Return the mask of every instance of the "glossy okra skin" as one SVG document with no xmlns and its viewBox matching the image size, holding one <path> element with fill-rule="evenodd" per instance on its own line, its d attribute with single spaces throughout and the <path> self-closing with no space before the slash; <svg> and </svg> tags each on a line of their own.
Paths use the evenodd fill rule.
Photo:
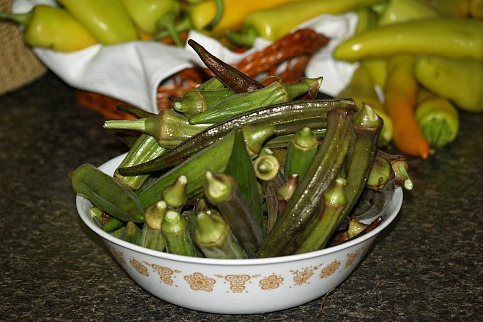
<svg viewBox="0 0 483 322">
<path fill-rule="evenodd" d="M 161 229 L 165 239 L 166 243 L 166 250 L 168 253 L 180 255 L 185 256 L 195 256 L 195 252 L 190 236 L 188 229 L 188 223 L 186 219 L 177 211 L 173 210 L 167 210 L 162 222 Z"/>
<path fill-rule="evenodd" d="M 204 194 L 207 200 L 212 204 L 216 206 L 225 221 L 232 230 L 237 239 L 250 258 L 254 257 L 264 238 L 264 229 L 255 215 L 248 205 L 245 199 L 241 193 L 232 177 L 228 175 L 220 173 L 213 173 L 209 171 L 206 174 L 206 182 L 204 186 Z"/>
<path fill-rule="evenodd" d="M 235 95 L 235 92 L 229 88 L 224 88 L 212 90 L 201 90 L 196 88 L 187 92 L 181 97 L 174 100 L 173 104 L 173 108 L 177 111 L 181 113 L 189 118 L 193 117 L 212 108 L 218 104 L 219 102 L 224 100 Z"/>
<path fill-rule="evenodd" d="M 166 169 L 177 165 L 184 161 L 194 154 L 208 146 L 222 139 L 228 132 L 245 124 L 260 125 L 258 124 L 274 125 L 278 126 L 277 135 L 281 135 L 292 134 L 304 127 L 308 126 L 313 130 L 318 130 L 325 129 L 327 124 L 327 113 L 330 109 L 338 107 L 339 108 L 351 109 L 355 108 L 354 100 L 349 99 L 336 99 L 332 100 L 315 100 L 293 101 L 275 105 L 239 115 L 227 121 L 215 124 L 203 130 L 197 134 L 185 140 L 178 145 L 151 161 L 128 168 L 123 169 L 124 175 L 131 175 Z"/>
<path fill-rule="evenodd" d="M 328 120 L 327 133 L 323 142 L 316 154 L 312 163 L 307 171 L 306 175 L 303 179 L 299 181 L 296 191 L 285 207 L 281 215 L 268 235 L 257 254 L 257 258 L 274 257 L 279 255 L 291 241 L 305 224 L 309 221 L 317 207 L 322 194 L 336 177 L 346 158 L 351 143 L 352 131 L 351 124 L 353 115 L 357 109 L 333 108 L 327 114 Z"/>
<path fill-rule="evenodd" d="M 127 222 L 131 221 L 136 223 L 140 223 L 144 221 L 144 210 L 138 198 L 132 190 L 114 177 L 106 174 L 91 164 L 83 164 L 70 174 L 72 185 L 75 192 L 79 195 L 88 199 L 96 206 L 110 215 L 122 221 Z"/>
<path fill-rule="evenodd" d="M 285 178 L 288 179 L 293 174 L 297 174 L 301 180 L 304 176 L 306 171 L 313 159 L 318 148 L 318 140 L 315 134 L 307 126 L 293 135 L 287 147 L 287 154 L 284 169 Z"/>
</svg>

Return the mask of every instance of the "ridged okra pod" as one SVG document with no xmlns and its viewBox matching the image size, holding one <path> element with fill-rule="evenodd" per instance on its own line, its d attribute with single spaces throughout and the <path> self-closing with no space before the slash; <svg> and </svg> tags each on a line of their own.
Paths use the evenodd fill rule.
<svg viewBox="0 0 483 322">
<path fill-rule="evenodd" d="M 239 190 L 241 192 L 249 206 L 252 210 L 260 225 L 263 225 L 263 214 L 262 201 L 260 195 L 255 187 L 257 187 L 257 179 L 255 171 L 253 167 L 252 158 L 247 150 L 243 132 L 241 128 L 235 129 L 235 130 L 233 147 L 224 172 L 229 175 L 234 179 Z"/>
<path fill-rule="evenodd" d="M 145 220 L 142 231 L 141 246 L 151 249 L 160 251 L 164 250 L 166 245 L 163 234 L 161 228 L 162 222 L 166 213 L 168 209 L 166 202 L 161 200 L 155 204 L 147 208 L 145 212 Z"/>
<path fill-rule="evenodd" d="M 263 153 L 258 157 L 257 157 L 253 163 L 253 167 L 255 171 L 256 177 L 262 181 L 268 181 L 274 179 L 278 174 L 281 168 L 280 163 L 277 157 L 273 153 L 270 149 L 265 148 Z"/>
<path fill-rule="evenodd" d="M 281 215 L 266 238 L 264 243 L 257 254 L 257 258 L 276 257 L 281 253 L 301 229 L 311 218 L 318 206 L 319 201 L 323 193 L 337 176 L 347 156 L 351 142 L 352 136 L 352 116 L 356 110 L 352 109 L 334 108 L 328 112 L 328 120 L 327 133 L 311 164 L 306 173 L 305 177 L 299 181 L 296 191 L 285 207 Z"/>
<path fill-rule="evenodd" d="M 163 109 L 158 114 L 145 118 L 130 120 L 107 120 L 104 124 L 104 129 L 123 130 L 131 130 L 151 135 L 158 141 L 159 145 L 166 147 L 170 147 L 174 146 L 198 133 L 209 126 L 204 124 L 193 125 L 189 123 L 187 118 L 183 115 L 171 109 Z"/>
<path fill-rule="evenodd" d="M 222 216 L 218 214 L 210 214 L 206 211 L 202 211 L 197 214 L 196 220 L 197 222 L 195 234 L 195 242 L 206 258 L 225 259 L 244 259 L 248 257 L 245 251 L 239 243 L 233 233 L 230 227 L 226 223 Z"/>
<path fill-rule="evenodd" d="M 121 239 L 128 242 L 136 245 L 141 246 L 141 241 L 142 231 L 134 222 L 130 221 L 128 221 L 121 234 Z"/>
<path fill-rule="evenodd" d="M 293 84 L 284 84 L 280 82 L 274 82 L 266 87 L 253 92 L 238 94 L 227 98 L 206 111 L 195 115 L 189 118 L 190 124 L 202 124 L 222 122 L 238 115 L 252 111 L 263 107 L 291 101 L 301 96 L 309 91 L 313 83 L 320 83 L 319 79 L 313 79 L 305 78 L 301 81 Z"/>
<path fill-rule="evenodd" d="M 274 125 L 282 127 L 285 132 L 288 125 L 295 124 L 289 133 L 282 133 L 282 130 L 277 130 L 277 135 L 283 135 L 292 134 L 304 127 L 309 123 L 312 130 L 318 130 L 325 129 L 327 124 L 327 112 L 331 109 L 335 107 L 351 109 L 355 107 L 354 101 L 350 99 L 333 99 L 329 100 L 317 100 L 295 101 L 286 103 L 278 104 L 240 115 L 224 122 L 212 125 L 199 133 L 181 143 L 160 156 L 144 164 L 134 167 L 130 170 L 130 174 L 138 174 L 151 171 L 150 169 L 162 170 L 175 166 L 187 159 L 192 155 L 222 139 L 228 133 L 236 128 L 246 124 L 263 125 Z"/>
<path fill-rule="evenodd" d="M 163 200 L 167 203 L 168 206 L 174 209 L 180 210 L 184 206 L 185 206 L 188 200 L 188 196 L 186 192 L 186 188 L 188 181 L 187 177 L 184 175 L 180 175 L 173 184 L 169 185 L 165 188 L 163 190 L 161 195 Z"/>
<path fill-rule="evenodd" d="M 166 187 L 174 182 L 179 176 L 184 175 L 187 179 L 186 192 L 189 199 L 199 194 L 203 191 L 203 187 L 205 180 L 205 172 L 208 170 L 220 172 L 224 171 L 232 150 L 234 141 L 234 132 L 231 132 L 221 140 L 203 149 L 175 167 L 157 177 L 151 176 L 145 183 L 136 193 L 141 203 L 144 208 L 156 202 L 164 189 Z M 247 147 L 252 153 L 258 154 L 262 148 L 263 143 L 275 134 L 275 127 L 268 125 L 261 125 L 259 126 L 242 126 Z M 147 169 L 152 172 L 158 169 Z"/>
<path fill-rule="evenodd" d="M 318 139 L 309 127 L 305 127 L 293 135 L 288 144 L 286 159 L 284 165 L 284 173 L 287 180 L 292 174 L 298 174 L 299 180 L 303 178 L 307 169 L 312 161 L 318 148 Z"/>
<path fill-rule="evenodd" d="M 188 228 L 188 223 L 186 219 L 177 211 L 173 210 L 167 210 L 162 222 L 161 228 L 166 244 L 166 250 L 168 253 L 186 256 L 195 256 L 195 252 L 190 236 Z"/>
<path fill-rule="evenodd" d="M 161 147 L 155 138 L 148 134 L 141 134 L 136 140 L 129 150 L 127 154 L 118 167 L 128 167 L 149 161 L 163 154 L 168 149 Z M 118 179 L 133 190 L 137 190 L 147 179 L 150 176 L 146 174 L 142 175 L 124 176 L 118 172 L 117 167 L 114 173 L 114 177 Z"/>
<path fill-rule="evenodd" d="M 124 222 L 132 221 L 138 223 L 144 222 L 144 210 L 137 196 L 131 189 L 115 178 L 103 172 L 99 169 L 91 164 L 83 164 L 74 171 L 69 174 L 72 183 L 73 189 L 77 194 L 90 200 L 98 208 L 112 216 Z"/>
<path fill-rule="evenodd" d="M 212 108 L 216 105 L 223 100 L 235 95 L 235 92 L 229 88 L 224 88 L 212 90 L 200 90 L 196 88 L 185 93 L 182 97 L 178 98 L 173 101 L 173 108 L 177 111 L 181 113 L 189 118 L 193 117 L 198 114 L 206 111 Z"/>
<path fill-rule="evenodd" d="M 250 258 L 253 258 L 263 241 L 264 237 L 264 229 L 248 205 L 245 199 L 238 189 L 235 182 L 231 176 L 220 173 L 213 173 L 209 171 L 206 174 L 206 182 L 204 188 L 205 198 L 212 204 L 216 206 L 225 221 L 231 228 L 234 234 Z"/>
<path fill-rule="evenodd" d="M 286 255 L 293 254 L 301 254 L 322 249 L 327 245 L 331 237 L 337 229 L 340 216 L 342 212 L 347 205 L 344 190 L 345 180 L 341 178 L 336 178 L 330 187 L 323 193 L 318 211 L 311 219 L 283 253 Z"/>
</svg>

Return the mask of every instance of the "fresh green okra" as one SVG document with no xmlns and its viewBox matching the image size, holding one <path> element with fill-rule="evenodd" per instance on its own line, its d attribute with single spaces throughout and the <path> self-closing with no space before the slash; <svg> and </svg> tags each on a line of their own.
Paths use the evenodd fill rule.
<svg viewBox="0 0 483 322">
<path fill-rule="evenodd" d="M 395 176 L 390 160 L 383 155 L 379 150 L 374 160 L 372 167 L 368 176 L 366 187 L 373 190 L 379 190 L 383 188 L 388 182 L 394 179 Z"/>
<path fill-rule="evenodd" d="M 215 214 L 210 214 L 205 211 L 200 211 L 197 215 L 197 224 L 195 234 L 195 241 L 197 245 L 201 250 L 205 257 L 219 259 L 244 259 L 248 257 L 245 251 L 239 243 L 233 233 L 231 229 L 225 222 L 222 216 Z"/>
<path fill-rule="evenodd" d="M 318 140 L 315 134 L 307 127 L 305 127 L 293 135 L 288 144 L 286 159 L 284 165 L 284 173 L 287 180 L 292 174 L 297 173 L 300 181 L 303 177 L 314 157 L 318 147 Z"/>
<path fill-rule="evenodd" d="M 280 170 L 280 164 L 277 158 L 270 149 L 265 149 L 262 151 L 266 151 L 254 160 L 253 167 L 257 178 L 263 181 L 268 181 L 276 177 Z"/>
<path fill-rule="evenodd" d="M 165 201 L 162 200 L 147 208 L 145 212 L 145 220 L 142 231 L 141 246 L 151 249 L 161 251 L 165 249 L 166 244 L 162 232 L 161 228 L 162 222 L 167 211 L 168 207 Z"/>
<path fill-rule="evenodd" d="M 231 132 L 221 140 L 205 148 L 192 156 L 177 166 L 157 177 L 151 176 L 145 183 L 136 193 L 143 207 L 146 207 L 156 202 L 165 187 L 171 184 L 181 175 L 185 175 L 187 179 L 186 191 L 188 198 L 192 198 L 202 192 L 205 179 L 205 173 L 207 170 L 223 172 L 233 148 L 235 133 Z M 258 126 L 243 126 L 242 128 L 247 146 L 253 153 L 259 153 L 263 143 L 275 133 L 275 127 L 268 125 L 262 125 Z M 147 171 L 156 171 L 156 168 L 144 167 Z"/>
<path fill-rule="evenodd" d="M 239 94 L 226 98 L 208 110 L 204 112 L 195 115 L 189 118 L 190 124 L 204 124 L 222 122 L 238 115 L 252 111 L 264 107 L 291 101 L 300 96 L 308 92 L 313 83 L 319 83 L 319 79 L 313 79 L 305 78 L 303 81 L 292 84 L 283 84 L 279 82 L 275 82 L 266 87 L 253 92 Z"/>
<path fill-rule="evenodd" d="M 124 228 L 123 233 L 122 231 L 121 239 L 125 241 L 136 245 L 141 246 L 141 240 L 142 232 L 140 228 L 133 222 L 129 220 Z"/>
<path fill-rule="evenodd" d="M 233 147 L 225 169 L 223 173 L 230 175 L 235 181 L 239 190 L 252 210 L 260 225 L 263 225 L 263 214 L 262 201 L 257 189 L 253 188 L 257 186 L 257 180 L 255 171 L 252 162 L 252 158 L 247 150 L 247 148 L 242 129 L 240 128 L 235 130 Z"/>
<path fill-rule="evenodd" d="M 188 223 L 186 219 L 177 211 L 168 209 L 163 219 L 161 227 L 162 232 L 165 239 L 166 245 L 166 250 L 168 253 L 186 256 L 195 256 L 195 252 L 190 236 L 188 228 Z"/>
<path fill-rule="evenodd" d="M 151 135 L 158 141 L 159 145 L 166 147 L 172 147 L 200 132 L 208 126 L 207 124 L 202 124 L 194 125 L 190 124 L 185 116 L 171 109 L 163 109 L 158 114 L 145 118 L 130 120 L 107 120 L 104 124 L 104 128 L 116 130 L 132 130 Z"/>
<path fill-rule="evenodd" d="M 193 117 L 198 114 L 206 111 L 218 104 L 221 101 L 227 98 L 235 95 L 235 92 L 229 88 L 224 88 L 212 90 L 200 90 L 197 88 L 187 92 L 181 97 L 174 100 L 173 104 L 173 108 L 177 111 L 181 113 L 189 118 Z"/>
<path fill-rule="evenodd" d="M 163 189 L 162 194 L 162 199 L 166 202 L 169 207 L 176 209 L 180 209 L 185 206 L 188 200 L 188 196 L 186 192 L 186 188 L 188 181 L 187 177 L 184 175 L 180 175 L 173 184 L 169 185 Z"/>
<path fill-rule="evenodd" d="M 115 178 L 103 172 L 91 164 L 83 164 L 70 174 L 69 173 L 74 191 L 78 194 L 90 200 L 98 208 L 112 216 L 124 222 L 132 221 L 138 223 L 144 222 L 144 210 L 137 196 L 131 189 Z"/>
<path fill-rule="evenodd" d="M 235 236 L 246 252 L 251 259 L 256 253 L 263 241 L 264 235 L 264 228 L 249 207 L 245 199 L 238 189 L 236 184 L 232 177 L 228 175 L 220 173 L 213 173 L 207 170 L 206 175 L 206 182 L 204 188 L 204 193 L 205 197 L 209 202 L 217 207 L 226 223 L 230 226 Z"/>
<path fill-rule="evenodd" d="M 344 162 L 351 143 L 352 135 L 352 116 L 357 109 L 333 108 L 327 114 L 328 119 L 327 134 L 316 154 L 304 178 L 298 182 L 297 188 L 285 207 L 281 215 L 268 235 L 257 254 L 257 258 L 274 257 L 278 256 L 298 233 L 303 226 L 308 222 L 316 209 L 319 201 L 323 193 L 336 177 Z"/>
</svg>

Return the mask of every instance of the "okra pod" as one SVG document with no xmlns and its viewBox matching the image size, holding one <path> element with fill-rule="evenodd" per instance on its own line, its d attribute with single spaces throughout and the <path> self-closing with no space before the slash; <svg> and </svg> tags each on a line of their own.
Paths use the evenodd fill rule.
<svg viewBox="0 0 483 322">
<path fill-rule="evenodd" d="M 129 150 L 127 154 L 116 169 L 113 176 L 121 181 L 133 190 L 137 190 L 147 179 L 150 176 L 146 174 L 142 175 L 124 176 L 119 173 L 118 168 L 121 167 L 127 167 L 146 162 L 159 156 L 165 152 L 167 148 L 161 147 L 155 138 L 148 134 L 141 134 L 136 140 Z"/>
<path fill-rule="evenodd" d="M 222 122 L 238 115 L 245 113 L 264 107 L 272 105 L 291 101 L 308 92 L 312 83 L 319 83 L 317 79 L 304 78 L 302 81 L 292 84 L 283 84 L 277 81 L 263 88 L 253 92 L 243 93 L 228 97 L 217 104 L 210 109 L 204 112 L 195 115 L 189 119 L 190 124 L 202 124 Z"/>
<path fill-rule="evenodd" d="M 225 99 L 226 99 L 235 95 L 235 93 L 232 89 L 228 88 L 224 88 L 212 90 L 200 90 L 196 88 L 187 92 L 180 98 L 174 99 L 173 104 L 173 108 L 184 115 L 189 118 L 193 117 L 198 114 L 206 111 L 212 108 Z"/>
<path fill-rule="evenodd" d="M 300 254 L 319 250 L 325 247 L 336 230 L 337 229 L 341 213 L 347 205 L 347 203 L 344 191 L 345 179 L 337 178 L 329 188 L 322 195 L 320 208 L 315 216 L 313 216 L 309 222 L 289 246 L 285 255 L 292 254 Z"/>
<path fill-rule="evenodd" d="M 186 191 L 186 187 L 188 182 L 186 175 L 180 175 L 173 184 L 169 185 L 163 189 L 162 194 L 162 199 L 166 202 L 169 207 L 179 210 L 186 205 L 188 198 Z"/>
<path fill-rule="evenodd" d="M 162 146 L 170 147 L 178 144 L 183 140 L 187 139 L 205 129 L 209 125 L 203 124 L 193 125 L 189 123 L 187 118 L 183 115 L 171 109 L 166 109 L 153 116 L 145 118 L 133 120 L 107 120 L 104 124 L 104 128 L 108 129 L 125 130 L 131 130 L 136 131 L 150 135 L 157 139 L 158 143 Z"/>
<path fill-rule="evenodd" d="M 291 175 L 285 183 L 277 190 L 276 194 L 277 202 L 278 200 L 277 218 L 281 215 L 287 203 L 292 197 L 298 185 L 299 177 L 297 173 Z"/>
<path fill-rule="evenodd" d="M 97 207 L 103 211 L 120 220 L 125 222 L 132 221 L 138 223 L 144 222 L 144 210 L 136 194 L 128 187 L 116 179 L 100 170 L 91 164 L 83 164 L 70 174 L 70 177 L 74 191 L 78 194 L 88 199 Z"/>
<path fill-rule="evenodd" d="M 185 175 L 188 182 L 186 188 L 186 192 L 189 199 L 197 195 L 203 191 L 203 186 L 205 179 L 205 172 L 208 170 L 220 172 L 224 171 L 234 144 L 234 132 L 231 132 L 221 140 L 203 149 L 175 167 L 157 177 L 151 176 L 140 189 L 136 191 L 142 206 L 146 207 L 156 202 L 161 194 L 165 187 L 171 184 L 181 175 Z M 261 125 L 257 126 L 243 126 L 245 141 L 256 154 L 260 152 L 262 144 L 275 133 L 275 127 L 268 125 Z M 154 171 L 158 169 L 147 168 L 147 171 Z M 125 168 L 128 172 L 130 168 Z"/>
<path fill-rule="evenodd" d="M 374 160 L 372 167 L 368 176 L 366 187 L 373 190 L 379 190 L 383 188 L 389 181 L 393 180 L 395 176 L 394 172 L 392 168 L 391 162 L 378 151 Z"/>
<path fill-rule="evenodd" d="M 335 107 L 351 109 L 355 107 L 354 101 L 350 99 L 332 99 L 328 100 L 317 100 L 295 101 L 278 104 L 240 115 L 229 120 L 210 126 L 199 133 L 181 143 L 160 156 L 149 162 L 149 164 L 140 165 L 130 170 L 131 174 L 138 174 L 147 169 L 154 168 L 158 170 L 166 169 L 179 164 L 187 159 L 192 155 L 208 146 L 220 140 L 228 133 L 232 130 L 245 124 L 252 124 L 275 125 L 280 126 L 290 124 L 296 125 L 291 131 L 292 134 L 309 123 L 312 130 L 317 130 L 325 129 L 327 120 L 327 111 Z M 289 134 L 279 130 L 277 135 Z"/>
<path fill-rule="evenodd" d="M 270 151 L 263 154 L 256 158 L 253 165 L 255 172 L 257 178 L 263 181 L 268 181 L 276 177 L 279 172 L 280 168 L 280 164 L 278 160 L 269 149 L 264 149 L 264 151 Z"/>
<path fill-rule="evenodd" d="M 202 211 L 197 214 L 197 224 L 195 234 L 195 241 L 197 245 L 203 253 L 205 257 L 219 259 L 245 259 L 248 257 L 246 253 L 235 237 L 230 227 L 226 223 L 222 216 L 215 214 L 210 214 L 205 211 Z"/>
<path fill-rule="evenodd" d="M 209 202 L 217 207 L 226 223 L 230 226 L 234 234 L 250 258 L 254 256 L 263 241 L 264 235 L 263 227 L 250 209 L 245 199 L 238 189 L 235 182 L 231 176 L 220 173 L 213 173 L 207 170 L 206 175 L 206 182 L 204 188 L 204 193 L 206 198 Z"/>
<path fill-rule="evenodd" d="M 235 129 L 235 130 L 233 147 L 225 169 L 224 173 L 229 175 L 234 179 L 239 190 L 242 194 L 252 210 L 260 225 L 263 225 L 263 216 L 262 201 L 257 189 L 253 188 L 257 186 L 257 179 L 250 154 L 248 153 L 242 129 L 240 128 Z"/>
<path fill-rule="evenodd" d="M 141 242 L 141 246 L 151 249 L 160 251 L 164 250 L 166 245 L 163 234 L 161 228 L 162 222 L 168 208 L 166 202 L 161 200 L 155 204 L 147 208 L 145 212 L 145 220 L 142 231 Z"/>
<path fill-rule="evenodd" d="M 408 165 L 407 161 L 405 157 L 401 155 L 394 155 L 381 151 L 377 152 L 383 157 L 384 157 L 391 162 L 391 165 L 394 172 L 394 177 L 395 185 L 403 188 L 409 191 L 413 189 L 414 185 L 412 180 L 408 171 Z"/>
<path fill-rule="evenodd" d="M 166 250 L 168 253 L 186 256 L 195 256 L 195 253 L 188 229 L 188 224 L 186 220 L 178 211 L 172 210 L 167 210 L 162 222 L 161 229 L 165 239 L 166 243 Z"/>
<path fill-rule="evenodd" d="M 346 158 L 351 143 L 352 131 L 351 123 L 353 114 L 356 109 L 333 108 L 327 114 L 328 120 L 327 133 L 311 164 L 306 173 L 305 177 L 299 181 L 296 191 L 285 207 L 281 215 L 268 235 L 264 243 L 257 254 L 257 258 L 272 257 L 278 256 L 286 247 L 305 224 L 309 221 L 317 207 L 322 194 L 328 187 L 336 177 Z"/>
<path fill-rule="evenodd" d="M 277 192 L 285 183 L 285 179 L 282 171 L 279 171 L 276 176 L 272 179 L 267 181 L 262 182 L 263 196 L 264 194 L 267 215 L 266 232 L 268 233 L 272 228 L 278 216 L 279 206 L 279 202 L 277 198 Z"/>
<path fill-rule="evenodd" d="M 133 222 L 129 220 L 124 228 L 121 235 L 121 239 L 128 242 L 136 245 L 141 246 L 141 238 L 142 232 L 140 228 Z"/>
<path fill-rule="evenodd" d="M 309 127 L 305 127 L 293 135 L 288 144 L 286 159 L 284 165 L 284 173 L 287 180 L 292 174 L 298 174 L 299 180 L 303 178 L 307 169 L 312 161 L 318 148 L 318 139 Z"/>
<path fill-rule="evenodd" d="M 229 65 L 210 53 L 201 45 L 192 39 L 188 39 L 188 43 L 195 51 L 199 57 L 212 72 L 228 87 L 232 89 L 237 93 L 242 93 L 254 91 L 263 88 L 264 86 L 256 80 L 250 77 L 234 67 Z"/>
</svg>

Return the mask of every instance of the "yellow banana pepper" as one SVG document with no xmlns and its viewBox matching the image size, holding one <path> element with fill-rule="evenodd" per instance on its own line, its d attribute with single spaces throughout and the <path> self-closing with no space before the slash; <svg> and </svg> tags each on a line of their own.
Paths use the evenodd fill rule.
<svg viewBox="0 0 483 322">
<path fill-rule="evenodd" d="M 343 42 L 334 50 L 333 55 L 335 59 L 350 61 L 356 61 L 368 58 L 387 57 L 397 54 L 431 54 L 457 58 L 464 58 L 483 59 L 483 21 L 472 19 L 450 18 L 435 17 L 437 18 L 419 19 L 373 28 L 363 33 L 350 38 Z"/>
<path fill-rule="evenodd" d="M 431 148 L 438 148 L 446 145 L 452 142 L 456 139 L 459 129 L 459 115 L 457 110 L 449 100 L 443 97 L 434 94 L 423 88 L 418 91 L 417 104 L 415 112 L 415 117 L 420 127 L 422 132 Z"/>
<path fill-rule="evenodd" d="M 470 0 L 427 0 L 428 3 L 438 12 L 443 16 L 462 17 L 468 17 L 470 13 Z"/>
<path fill-rule="evenodd" d="M 58 0 L 59 3 L 93 35 L 102 43 L 108 45 L 136 40 L 139 39 L 138 31 L 128 16 L 119 0 Z"/>
<path fill-rule="evenodd" d="M 380 26 L 388 25 L 402 22 L 407 21 L 426 18 L 433 18 L 439 16 L 438 12 L 429 6 L 429 4 L 420 0 L 389 0 L 383 11 L 381 13 L 379 17 L 378 24 Z"/>
<path fill-rule="evenodd" d="M 337 96 L 340 98 L 352 98 L 355 102 L 358 108 L 362 108 L 363 104 L 367 104 L 373 108 L 378 115 L 382 118 L 384 122 L 379 138 L 378 146 L 387 146 L 391 141 L 393 137 L 393 123 L 389 115 L 385 112 L 384 107 L 376 93 L 374 85 L 367 70 L 361 65 L 355 70 L 349 83 Z"/>
<path fill-rule="evenodd" d="M 267 0 L 263 1 L 259 0 L 229 1 L 224 0 L 223 14 L 219 22 L 212 28 L 211 33 L 214 35 L 221 35 L 227 30 L 231 30 L 240 28 L 246 15 L 254 11 L 263 9 L 272 8 L 284 3 L 297 1 L 299 0 Z M 192 24 L 195 29 L 200 31 L 205 29 L 213 20 L 216 16 L 217 12 L 217 6 L 215 1 L 211 0 L 207 0 L 196 4 L 189 8 L 189 14 Z"/>
<path fill-rule="evenodd" d="M 451 59 L 439 56 L 419 55 L 415 58 L 414 71 L 417 80 L 425 87 L 434 93 L 449 99 L 457 105 L 460 109 L 471 112 L 483 112 L 483 61 L 471 59 Z"/>
<path fill-rule="evenodd" d="M 180 1 L 176 0 L 120 0 L 127 14 L 134 23 L 137 28 L 148 35 L 152 35 L 158 31 L 158 25 L 163 17 L 167 14 L 179 15 L 181 6 Z"/>
<path fill-rule="evenodd" d="M 5 19 L 14 21 L 21 24 L 24 28 L 24 36 L 25 42 L 31 46 L 41 47 L 63 52 L 70 52 L 79 50 L 88 47 L 97 43 L 98 41 L 80 24 L 67 12 L 63 9 L 51 6 L 43 5 L 37 5 L 29 13 L 8 13 L 4 12 L 0 13 L 0 20 Z"/>
</svg>

